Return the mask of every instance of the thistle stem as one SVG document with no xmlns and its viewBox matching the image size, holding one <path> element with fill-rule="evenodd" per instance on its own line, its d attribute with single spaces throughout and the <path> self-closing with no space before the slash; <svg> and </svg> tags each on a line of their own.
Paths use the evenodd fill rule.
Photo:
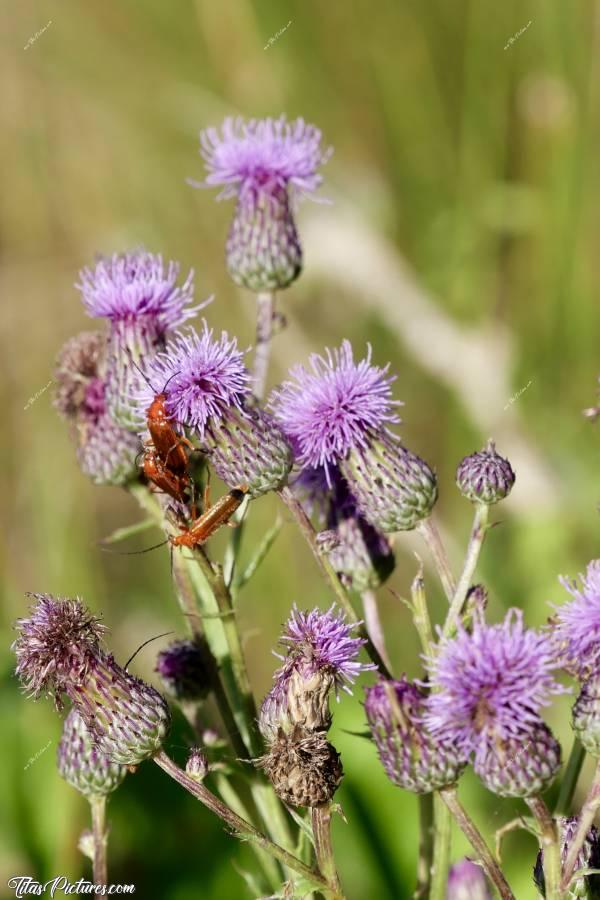
<svg viewBox="0 0 600 900">
<path fill-rule="evenodd" d="M 573 837 L 563 868 L 562 889 L 567 890 L 577 863 L 577 858 L 583 846 L 589 830 L 593 823 L 595 815 L 600 805 L 600 760 L 598 760 L 594 776 L 590 790 L 581 810 L 576 831 Z"/>
<path fill-rule="evenodd" d="M 413 620 L 419 636 L 424 653 L 428 655 L 433 641 L 433 636 L 430 617 L 427 605 L 423 572 L 421 566 L 411 585 L 411 594 L 413 610 Z"/>
<path fill-rule="evenodd" d="M 321 554 L 316 542 L 316 536 L 313 526 L 301 505 L 287 485 L 278 491 L 281 498 L 294 517 L 298 526 L 314 556 L 321 571 L 351 623 L 359 624 L 359 620 L 350 600 L 335 571 L 325 556 Z M 361 636 L 366 641 L 365 648 L 372 661 L 377 665 L 382 675 L 387 678 L 392 677 L 385 663 L 372 641 L 362 623 L 359 627 Z"/>
<path fill-rule="evenodd" d="M 569 817 L 570 813 L 572 800 L 583 763 L 585 759 L 586 752 L 578 738 L 575 737 L 571 750 L 563 778 L 562 779 L 559 794 L 556 805 L 555 814 Z"/>
<path fill-rule="evenodd" d="M 391 665 L 385 644 L 384 632 L 379 613 L 377 598 L 373 590 L 367 589 L 361 595 L 366 628 L 373 644 L 380 656 L 384 661 L 388 670 L 391 672 Z"/>
<path fill-rule="evenodd" d="M 431 882 L 429 900 L 446 900 L 447 886 L 451 841 L 451 823 L 450 812 L 436 793 L 433 797 L 433 819 L 434 825 L 433 838 L 434 842 L 432 863 L 430 871 L 431 875 Z"/>
<path fill-rule="evenodd" d="M 439 794 L 445 804 L 477 854 L 487 876 L 496 887 L 502 900 L 516 900 L 503 874 L 481 834 L 459 801 L 455 787 L 447 787 L 440 790 Z"/>
<path fill-rule="evenodd" d="M 93 840 L 93 877 L 95 885 L 107 885 L 107 842 L 106 819 L 106 796 L 92 796 L 90 800 Z M 102 892 L 95 893 L 95 897 L 102 897 Z"/>
<path fill-rule="evenodd" d="M 201 783 L 189 777 L 162 749 L 153 758 L 156 764 L 211 811 L 225 822 L 236 836 L 243 840 L 248 840 L 256 844 L 286 866 L 308 880 L 317 890 L 325 890 L 329 895 L 329 886 L 325 878 L 318 872 L 308 867 L 292 854 L 268 838 L 251 824 L 239 816 Z"/>
<path fill-rule="evenodd" d="M 331 803 L 326 803 L 311 810 L 312 825 L 316 857 L 319 870 L 326 879 L 331 891 L 331 900 L 344 900 L 335 863 L 331 838 Z"/>
<path fill-rule="evenodd" d="M 275 293 L 271 291 L 257 293 L 256 302 L 257 309 L 256 330 L 256 339 L 254 359 L 253 384 L 253 392 L 257 399 L 262 400 L 265 392 L 271 349 L 271 344 L 273 332 L 273 323 L 275 307 Z"/>
<path fill-rule="evenodd" d="M 448 638 L 455 633 L 471 582 L 488 529 L 489 507 L 485 504 L 477 504 L 464 566 L 454 593 L 443 630 L 443 637 Z"/>
<path fill-rule="evenodd" d="M 421 534 L 428 546 L 432 555 L 436 569 L 449 602 L 452 601 L 456 588 L 456 584 L 450 568 L 446 550 L 441 538 L 433 517 L 428 518 L 423 520 L 417 525 L 417 529 Z"/>
<path fill-rule="evenodd" d="M 417 883 L 412 900 L 427 900 L 430 896 L 430 886 L 432 865 L 434 856 L 434 798 L 432 793 L 418 794 L 419 810 L 419 827 L 420 831 L 419 852 L 417 866 Z M 449 815 L 445 807 L 445 812 Z"/>
<path fill-rule="evenodd" d="M 527 804 L 532 812 L 540 828 L 540 846 L 543 851 L 543 865 L 546 900 L 562 900 L 564 895 L 561 889 L 561 869 L 560 848 L 558 830 L 556 823 L 542 798 L 538 796 L 526 799 Z"/>
</svg>

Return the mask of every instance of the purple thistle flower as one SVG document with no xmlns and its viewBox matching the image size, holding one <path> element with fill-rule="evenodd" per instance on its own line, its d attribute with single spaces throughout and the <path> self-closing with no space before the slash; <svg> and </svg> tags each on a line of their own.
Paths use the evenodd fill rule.
<svg viewBox="0 0 600 900">
<path fill-rule="evenodd" d="M 178 425 L 196 429 L 200 440 L 204 438 L 206 427 L 211 419 L 222 419 L 230 407 L 241 409 L 243 400 L 251 395 L 251 377 L 243 362 L 243 352 L 238 349 L 236 340 L 223 331 L 218 339 L 213 336 L 213 332 L 204 320 L 201 334 L 191 330 L 188 334 L 177 333 L 164 350 L 158 353 L 146 368 L 149 384 L 141 383 L 136 394 L 136 401 L 145 422 L 145 413 L 157 393 L 164 392 L 166 398 L 165 405 L 167 412 Z"/>
<path fill-rule="evenodd" d="M 157 655 L 156 671 L 159 675 L 165 690 L 179 700 L 197 700 L 205 698 L 211 689 L 211 680 L 209 651 L 206 645 L 196 640 L 185 639 L 173 641 Z"/>
<path fill-rule="evenodd" d="M 564 665 L 572 673 L 583 680 L 593 674 L 599 673 L 600 655 L 600 559 L 589 562 L 585 575 L 579 574 L 580 587 L 576 580 L 560 579 L 561 583 L 574 599 L 556 608 L 551 636 Z"/>
<path fill-rule="evenodd" d="M 268 190 L 273 183 L 281 187 L 290 186 L 305 194 L 315 191 L 323 180 L 317 172 L 318 167 L 327 161 L 332 151 L 321 149 L 321 133 L 316 127 L 307 124 L 301 119 L 288 123 L 283 115 L 278 119 L 251 120 L 245 123 L 241 118 L 226 118 L 222 126 L 221 133 L 213 127 L 204 130 L 200 135 L 201 153 L 205 161 L 208 174 L 203 185 L 208 187 L 224 185 L 219 199 Z"/>
<path fill-rule="evenodd" d="M 46 594 L 31 594 L 36 600 L 29 618 L 17 620 L 16 626 L 19 634 L 12 647 L 17 657 L 16 671 L 26 691 L 36 698 L 46 693 L 53 697 L 57 708 L 63 708 L 62 694 L 66 693 L 81 716 L 99 752 L 113 762 L 123 765 L 135 765 L 157 753 L 170 728 L 170 714 L 166 702 L 156 690 L 123 670 L 101 646 L 101 638 L 106 630 L 79 600 L 58 599 Z"/>
<path fill-rule="evenodd" d="M 377 668 L 373 663 L 361 663 L 356 660 L 362 646 L 366 643 L 366 639 L 352 636 L 352 631 L 361 623 L 347 624 L 343 611 L 338 611 L 334 603 L 325 614 L 317 609 L 307 612 L 300 611 L 295 605 L 279 642 L 287 648 L 288 654 L 283 668 L 274 676 L 277 680 L 282 673 L 286 677 L 288 668 L 301 670 L 305 676 L 323 670 L 332 676 L 336 693 L 340 688 L 351 694 L 351 685 L 362 672 Z"/>
<path fill-rule="evenodd" d="M 308 195 L 317 189 L 322 180 L 316 169 L 329 158 L 330 152 L 321 150 L 321 132 L 301 119 L 288 123 L 283 115 L 278 120 L 268 119 L 245 122 L 241 119 L 226 118 L 220 133 L 215 127 L 204 130 L 200 135 L 201 149 L 208 175 L 200 187 L 223 185 L 219 199 L 237 196 L 237 206 L 226 245 L 227 268 L 234 282 L 256 292 L 286 288 L 297 278 L 302 268 L 302 251 L 291 206 L 298 194 Z"/>
<path fill-rule="evenodd" d="M 539 710 L 550 703 L 550 696 L 566 691 L 551 674 L 557 665 L 548 637 L 524 626 L 521 610 L 510 609 L 501 625 L 486 625 L 481 614 L 474 614 L 471 634 L 460 625 L 457 637 L 442 641 L 438 654 L 427 661 L 432 690 L 427 702 L 426 725 L 433 735 L 450 741 L 465 754 L 484 754 L 487 748 L 520 736 L 530 728 L 539 724 Z"/>
<path fill-rule="evenodd" d="M 391 385 L 396 376 L 388 376 L 389 365 L 383 368 L 372 365 L 370 345 L 365 359 L 355 362 L 350 341 L 344 340 L 340 349 L 326 350 L 325 357 L 313 353 L 310 358 L 310 371 L 298 364 L 290 370 L 291 378 L 273 392 L 271 403 L 276 418 L 297 449 L 297 460 L 302 466 L 311 467 L 323 466 L 330 480 L 330 468 L 346 457 L 350 451 L 367 447 L 372 434 L 400 421 L 393 408 L 402 404 L 391 399 Z"/>
<path fill-rule="evenodd" d="M 446 900 L 492 900 L 492 896 L 484 873 L 481 867 L 472 862 L 466 857 L 450 867 L 448 878 Z"/>
<path fill-rule="evenodd" d="M 193 270 L 189 274 L 183 286 L 176 286 L 180 268 L 178 263 L 171 261 L 165 266 L 162 257 L 142 250 L 100 258 L 94 269 L 84 268 L 80 273 L 80 282 L 75 285 L 81 291 L 84 305 L 91 318 L 107 318 L 113 323 L 121 322 L 128 323 L 143 322 L 155 340 L 195 315 L 199 307 L 185 309 L 193 298 Z"/>
<path fill-rule="evenodd" d="M 109 410 L 116 423 L 131 430 L 137 430 L 140 424 L 133 418 L 132 401 L 142 380 L 140 372 L 145 372 L 148 362 L 165 344 L 167 333 L 194 316 L 210 300 L 194 307 L 190 306 L 193 296 L 193 272 L 189 274 L 183 285 L 178 286 L 179 265 L 173 261 L 165 265 L 161 256 L 141 250 L 132 253 L 116 254 L 107 259 L 101 259 L 93 269 L 85 269 L 80 272 L 80 281 L 76 286 L 82 293 L 84 305 L 91 318 L 108 318 L 110 325 L 107 365 L 107 399 Z"/>
</svg>

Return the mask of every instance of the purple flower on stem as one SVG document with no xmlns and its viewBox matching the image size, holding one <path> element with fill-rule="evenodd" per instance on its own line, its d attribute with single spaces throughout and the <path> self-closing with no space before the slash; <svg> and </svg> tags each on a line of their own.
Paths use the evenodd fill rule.
<svg viewBox="0 0 600 900">
<path fill-rule="evenodd" d="M 310 356 L 310 370 L 298 364 L 290 370 L 291 380 L 286 381 L 273 394 L 271 403 L 275 416 L 298 451 L 297 461 L 303 466 L 314 467 L 323 466 L 329 479 L 330 468 L 346 457 L 353 450 L 367 447 L 372 434 L 400 421 L 393 408 L 402 404 L 392 399 L 391 386 L 396 377 L 388 375 L 389 366 L 382 368 L 372 365 L 370 345 L 365 359 L 355 362 L 350 341 L 344 340 L 340 349 L 326 350 L 325 357 L 315 354 Z"/>
<path fill-rule="evenodd" d="M 179 265 L 173 261 L 165 265 L 161 256 L 140 250 L 131 253 L 116 254 L 109 258 L 100 260 L 93 269 L 83 269 L 80 274 L 80 282 L 76 285 L 81 292 L 86 309 L 91 318 L 108 318 L 110 325 L 107 365 L 107 399 L 109 410 L 116 423 L 131 430 L 140 429 L 132 403 L 137 389 L 142 382 L 140 371 L 145 372 L 148 362 L 165 344 L 167 333 L 195 315 L 208 301 L 194 307 L 190 306 L 193 296 L 193 272 L 189 274 L 184 284 L 178 287 Z"/>
<path fill-rule="evenodd" d="M 243 402 L 251 393 L 251 377 L 243 362 L 244 354 L 237 346 L 237 340 L 223 331 L 218 339 L 212 331 L 204 320 L 201 334 L 191 330 L 186 334 L 178 333 L 169 342 L 165 350 L 158 353 L 146 367 L 148 383 L 142 382 L 136 394 L 140 417 L 144 416 L 156 393 L 163 392 L 166 398 L 165 405 L 167 412 L 178 425 L 195 429 L 202 441 L 209 420 L 223 418 L 230 407 L 240 408 Z"/>
<path fill-rule="evenodd" d="M 492 900 L 492 896 L 484 873 L 481 867 L 465 858 L 453 865 L 449 870 L 446 900 Z"/>
<path fill-rule="evenodd" d="M 532 790 L 551 780 L 560 762 L 560 749 L 539 716 L 540 709 L 549 704 L 551 695 L 566 691 L 551 674 L 557 665 L 548 636 L 524 627 L 521 610 L 511 609 L 500 625 L 486 625 L 481 614 L 474 614 L 472 634 L 460 626 L 456 638 L 443 640 L 438 653 L 427 661 L 432 692 L 428 699 L 424 721 L 432 736 L 451 741 L 464 755 L 475 754 L 475 768 L 489 788 L 505 795 L 523 796 L 530 778 Z M 539 754 L 555 763 L 539 769 Z M 502 782 L 503 774 L 510 772 L 511 784 Z"/>
<path fill-rule="evenodd" d="M 376 668 L 372 663 L 360 663 L 356 659 L 366 639 L 351 636 L 357 623 L 350 625 L 345 622 L 344 615 L 333 606 L 325 613 L 313 608 L 309 613 L 294 608 L 279 642 L 288 650 L 282 666 L 274 675 L 275 684 L 263 702 L 259 722 L 262 733 L 271 740 L 281 729 L 299 725 L 310 731 L 327 730 L 331 720 L 328 709 L 328 698 L 332 687 L 338 695 L 340 688 L 351 694 L 351 686 L 361 672 Z"/>
<path fill-rule="evenodd" d="M 451 740 L 467 754 L 477 751 L 483 744 L 516 736 L 524 729 L 538 722 L 540 708 L 549 705 L 551 695 L 561 693 L 565 690 L 555 679 L 551 671 L 558 667 L 547 636 L 524 626 L 522 610 L 510 609 L 502 624 L 487 625 L 481 615 L 474 616 L 472 634 L 460 626 L 457 637 L 442 641 L 438 655 L 429 658 L 427 665 L 431 678 L 432 692 L 428 700 L 425 720 L 431 733 Z"/>
<path fill-rule="evenodd" d="M 200 134 L 201 151 L 208 174 L 199 187 L 223 186 L 219 199 L 237 196 L 237 206 L 227 242 L 226 257 L 228 270 L 234 282 L 256 292 L 286 288 L 298 277 L 302 267 L 302 252 L 291 205 L 297 194 L 309 195 L 318 188 L 322 180 L 317 170 L 329 158 L 330 152 L 321 149 L 321 132 L 301 119 L 288 123 L 283 115 L 279 119 L 249 120 L 226 118 L 220 132 L 212 126 Z"/>
<path fill-rule="evenodd" d="M 295 449 L 298 463 L 306 467 L 324 467 L 328 483 L 332 484 L 332 468 L 336 466 L 347 483 L 361 513 L 369 523 L 383 533 L 412 529 L 429 514 L 437 499 L 437 482 L 434 474 L 426 462 L 402 446 L 388 428 L 400 420 L 394 408 L 401 404 L 391 398 L 391 385 L 394 378 L 388 374 L 388 367 L 382 368 L 372 365 L 370 347 L 365 358 L 355 363 L 350 342 L 344 341 L 341 348 L 327 352 L 325 357 L 312 355 L 309 370 L 299 365 L 290 370 L 291 378 L 272 394 L 271 404 L 274 414 Z"/>
<path fill-rule="evenodd" d="M 600 559 L 589 562 L 585 575 L 579 575 L 580 587 L 575 580 L 561 579 L 561 583 L 574 599 L 556 608 L 555 623 L 552 630 L 552 638 L 559 654 L 568 670 L 582 679 L 598 673 L 600 661 Z"/>
<path fill-rule="evenodd" d="M 75 286 L 81 291 L 84 305 L 91 318 L 106 318 L 114 323 L 119 322 L 128 323 L 143 322 L 155 339 L 194 316 L 200 307 L 187 307 L 193 298 L 193 271 L 189 273 L 183 285 L 177 286 L 180 265 L 172 260 L 165 266 L 162 256 L 139 250 L 100 259 L 94 269 L 86 268 L 80 272 L 80 282 Z"/>
</svg>

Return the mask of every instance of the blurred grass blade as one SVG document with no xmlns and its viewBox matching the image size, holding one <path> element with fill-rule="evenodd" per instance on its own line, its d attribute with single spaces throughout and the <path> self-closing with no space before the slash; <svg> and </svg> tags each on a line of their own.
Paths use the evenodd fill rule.
<svg viewBox="0 0 600 900">
<path fill-rule="evenodd" d="M 107 537 L 102 539 L 99 543 L 103 545 L 109 545 L 123 541 L 135 535 L 143 532 L 157 524 L 152 518 L 148 518 L 134 524 L 116 529 Z"/>
<path fill-rule="evenodd" d="M 274 543 L 281 530 L 283 523 L 282 519 L 278 518 L 274 524 L 265 535 L 256 552 L 244 571 L 236 581 L 235 587 L 238 591 L 245 586 L 250 580 L 266 557 Z"/>
</svg>

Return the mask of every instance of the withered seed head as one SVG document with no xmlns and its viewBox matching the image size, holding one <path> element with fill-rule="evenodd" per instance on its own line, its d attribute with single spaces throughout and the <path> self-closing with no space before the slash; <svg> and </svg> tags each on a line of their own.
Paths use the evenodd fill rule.
<svg viewBox="0 0 600 900">
<path fill-rule="evenodd" d="M 322 732 L 310 733 L 297 726 L 289 735 L 281 731 L 270 746 L 269 753 L 254 762 L 256 766 L 264 769 L 276 792 L 282 801 L 294 806 L 315 807 L 331 801 L 342 779 L 343 770 L 339 754 Z"/>
</svg>

